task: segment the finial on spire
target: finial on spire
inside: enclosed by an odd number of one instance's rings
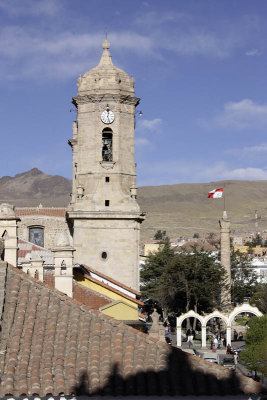
[[[226,220],[227,220],[228,216],[227,218],[227,212],[225,209],[223,212],[223,219]]]
[[[102,44],[102,46],[104,50],[107,49],[107,51],[110,47],[110,44],[106,38],[105,40]]]
[[[107,38],[108,34],[108,29],[106,25],[105,30],[105,40],[102,44],[103,49],[109,49],[110,47],[110,43],[109,43]]]
[[[110,45],[110,44],[107,38],[107,27],[105,27],[105,39],[103,43],[102,44],[103,51],[101,59],[99,65],[103,66],[104,65],[112,65],[111,56],[109,51]]]

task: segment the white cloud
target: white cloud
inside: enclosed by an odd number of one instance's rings
[[[231,171],[227,171],[227,176],[229,176],[230,177],[226,179],[232,179],[251,180],[267,180],[267,169],[255,168],[239,168]]]
[[[162,119],[158,118],[157,118],[150,120],[146,120],[144,119],[138,122],[138,128],[142,128],[150,131],[154,131],[158,129],[162,122]]]
[[[139,34],[135,32],[125,31],[123,32],[113,33],[108,36],[109,41],[112,43],[112,48],[125,49],[131,50],[137,53],[145,54],[149,53],[153,53],[155,45],[153,38],[148,36]]]
[[[177,37],[173,40],[166,39],[165,44],[165,48],[178,53],[190,56],[200,55],[205,56],[209,56],[221,58],[225,58],[228,57],[234,48],[237,47],[237,42],[230,37],[225,37],[221,38],[213,33],[207,32],[190,32],[186,34],[183,33]]]
[[[215,29],[213,22],[202,24],[202,21],[192,13],[176,12],[175,10],[158,12],[154,10],[145,12],[142,11],[132,23],[147,32],[149,32],[149,37],[153,37],[154,45],[154,51],[159,54],[163,49],[176,53],[189,56],[204,56],[220,58],[227,58],[237,49],[247,48],[248,44],[255,29],[255,24],[259,23],[257,18],[243,16],[230,25],[229,21],[219,21]]]
[[[263,143],[258,145],[252,146],[248,146],[241,148],[236,148],[225,151],[225,154],[233,155],[239,157],[239,158],[256,157],[254,158],[258,159],[258,157],[262,156],[266,157],[267,151],[267,143]]]
[[[261,52],[257,49],[252,49],[248,51],[244,54],[247,56],[257,56],[261,55]]]
[[[145,138],[136,138],[135,141],[135,145],[138,146],[142,146],[151,145],[150,141]]]
[[[201,168],[197,173],[197,177],[206,180],[204,181],[211,180],[267,180],[267,169],[263,168],[254,168],[250,167],[244,168],[233,168],[228,167],[225,163],[218,163],[207,167]]]
[[[17,26],[10,26],[5,28],[0,29],[0,54],[2,61],[0,68],[0,78],[9,79],[19,79],[27,77],[36,78],[40,80],[54,77],[62,79],[72,77],[84,72],[98,63],[100,54],[96,55],[96,50],[101,49],[100,44],[103,40],[103,34],[76,34],[69,32],[63,32],[59,34],[50,34],[46,32],[27,31]],[[111,34],[110,38],[113,48],[127,48],[138,53],[143,52],[148,53],[151,47],[150,39],[134,33],[125,32],[124,34]],[[93,49],[94,57],[90,57]]]
[[[233,168],[222,162],[208,164],[198,163],[190,159],[188,162],[176,160],[158,160],[155,162],[143,163],[139,162],[137,167],[144,171],[142,174],[144,176],[138,185],[153,185],[172,184],[184,182],[184,183],[197,182],[208,182],[224,180],[267,180],[267,168],[254,168],[250,167],[244,168]]]
[[[158,12],[154,11],[150,11],[145,13],[143,12],[137,16],[137,17],[134,21],[135,24],[140,25],[146,28],[158,27],[160,25],[167,23],[167,24],[172,23],[178,24],[178,21],[184,20],[187,21],[192,18],[188,15],[188,14],[171,11],[171,12],[166,11],[159,14]]]
[[[3,11],[12,16],[24,16],[28,15],[37,16],[41,15],[50,16],[54,16],[58,13],[61,8],[60,4],[60,0],[54,1],[56,0],[22,0],[24,1],[18,0],[0,0],[0,7]]]
[[[200,125],[208,129],[212,129],[217,127],[224,128],[230,128],[239,130],[264,127],[267,126],[267,104],[258,104],[249,99],[244,99],[238,102],[229,102],[224,105],[224,110],[219,114],[210,120],[203,120],[199,121]]]

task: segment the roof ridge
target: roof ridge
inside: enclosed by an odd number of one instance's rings
[[[111,286],[110,286],[107,284],[94,278],[88,274],[83,275],[89,280],[97,284],[98,284],[103,287],[108,289],[109,290],[113,291],[114,293],[118,294],[123,297],[131,301],[140,305],[144,305],[145,304],[141,301],[135,298],[133,298],[122,292]]]
[[[138,291],[116,280],[96,270],[91,267],[88,266],[84,264],[80,264],[80,266],[104,278],[105,279],[109,280],[115,284],[122,287],[123,288],[130,291],[135,294],[139,296],[141,296],[141,292]]]
[[[41,250],[47,251],[52,253],[51,250],[50,250],[46,248],[36,244],[29,241],[27,241],[21,238],[18,238],[18,243],[20,243],[20,242],[32,245],[34,247],[36,247],[40,249]]]

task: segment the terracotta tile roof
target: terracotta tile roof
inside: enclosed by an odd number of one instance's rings
[[[0,395],[25,396],[37,395],[41,397],[47,395],[71,394],[120,395],[204,395],[250,393],[260,393],[262,386],[250,379],[236,375],[227,369],[205,361],[159,342],[113,319],[91,310],[57,291],[50,289],[11,266],[8,270],[5,303],[2,321],[0,348],[0,368],[1,382]]]
[[[98,311],[100,307],[102,307],[113,302],[113,300],[90,289],[74,281],[73,284],[73,298],[78,301],[86,305],[91,309],[97,310]]]
[[[216,247],[207,242],[208,241],[198,240],[197,239],[195,240],[187,241],[186,243],[181,246],[177,247],[178,252],[180,250],[182,250],[191,251],[193,247],[196,247],[197,250],[211,251],[217,250]]]
[[[85,269],[86,271],[90,273],[91,272],[107,280],[108,280],[116,285],[117,285],[126,290],[131,292],[137,296],[139,298],[141,297],[141,293],[130,287],[104,274],[90,267],[85,265],[81,265],[81,267]]]
[[[85,278],[113,292],[139,305],[139,306],[143,306],[144,304],[143,302],[135,298],[131,297],[119,290],[118,290],[111,286],[94,278],[88,273],[89,274],[80,272],[82,271],[81,270],[80,268],[78,272],[76,269],[75,274],[82,273],[82,274]],[[106,277],[106,279],[111,280],[109,277]],[[121,286],[123,286],[118,282],[117,284]],[[129,290],[133,290],[131,289],[129,288]]]
[[[16,207],[15,210],[15,215],[19,217],[21,216],[32,215],[40,215],[56,217],[65,217],[66,209],[67,208],[47,208],[43,207],[23,208]]]

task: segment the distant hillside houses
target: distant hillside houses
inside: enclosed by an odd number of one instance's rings
[[[252,247],[247,245],[235,244],[234,247],[234,251],[239,251],[240,253],[251,254],[251,259],[250,261],[251,267],[258,276],[258,282],[267,283],[267,247],[263,247],[259,245]],[[183,251],[181,250],[189,251],[193,249],[208,251],[214,255],[218,255],[217,237],[215,235],[214,241],[214,245],[207,240],[198,238],[181,238],[177,239],[173,238],[170,239],[170,247],[176,252]],[[164,245],[161,240],[148,240],[143,245],[143,250],[140,256],[140,262],[142,265],[150,254],[156,254]],[[244,243],[244,241],[252,241],[256,234],[250,236],[248,233],[243,233],[242,236],[232,236],[232,243]],[[266,240],[267,234],[262,235],[263,240]]]

